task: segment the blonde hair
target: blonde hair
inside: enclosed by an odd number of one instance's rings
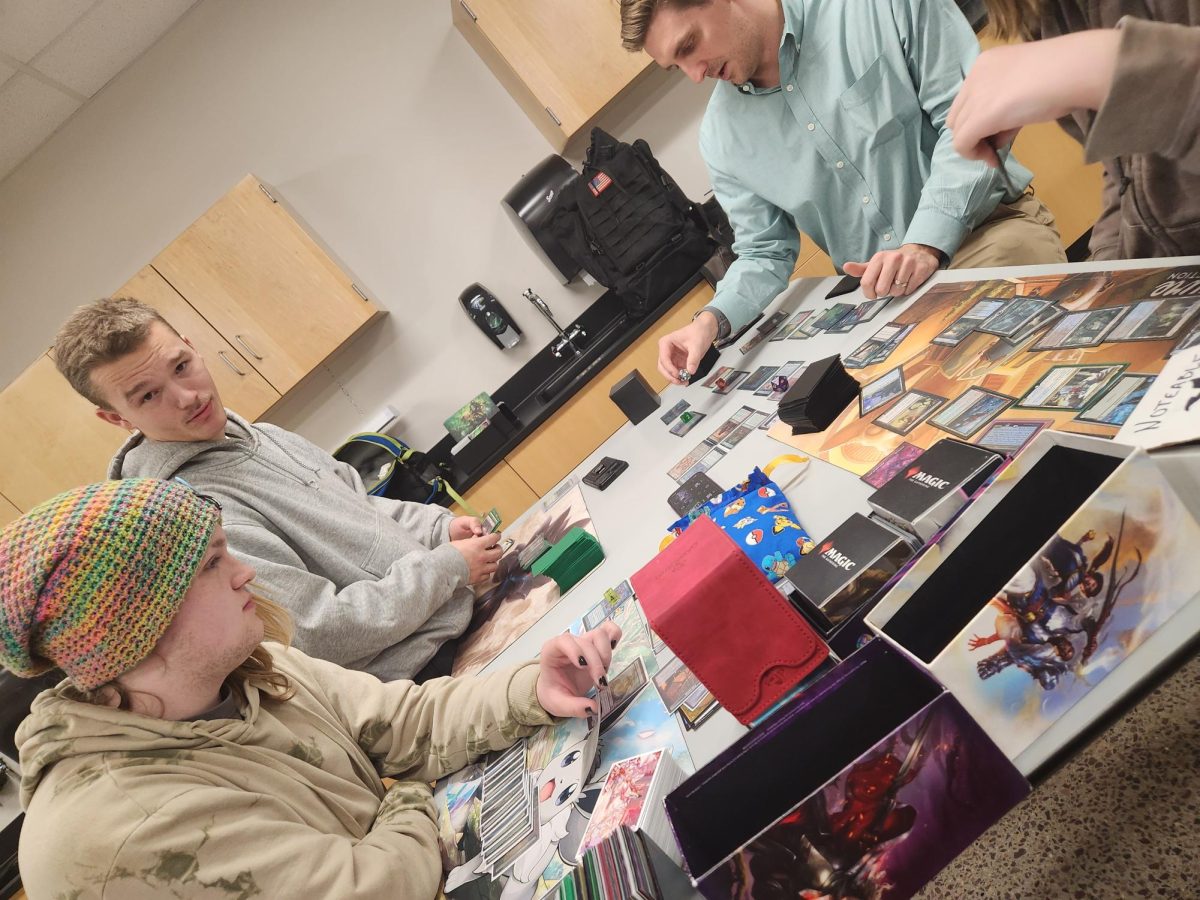
[[[1043,4],[1041,0],[985,0],[989,21],[989,26],[997,38],[1002,41],[1029,40],[1034,39],[1034,30],[1040,19]]]
[[[95,368],[114,361],[139,348],[145,340],[152,324],[158,321],[178,337],[178,332],[153,308],[132,297],[102,299],[78,308],[62,326],[54,342],[55,365],[74,390],[96,406],[109,410],[110,404],[96,389],[91,380],[91,375]]]
[[[270,699],[284,703],[295,694],[295,687],[285,673],[275,670],[272,654],[261,642],[245,661],[232,671],[226,679],[226,684],[245,701],[246,685],[254,686]],[[292,636],[292,623],[289,613],[280,605],[256,592],[253,596],[256,614],[264,626],[264,640],[289,646]],[[102,706],[112,705],[114,697],[118,702],[114,705],[123,710],[131,710],[131,691],[121,684],[118,679],[87,691],[70,688],[76,699]]]
[[[687,8],[705,6],[712,0],[620,0],[621,36],[623,48],[631,52],[638,52],[644,49],[645,39],[657,9],[664,7]]]
[[[245,697],[244,686],[249,683],[276,701],[285,701],[294,695],[295,688],[288,677],[274,668],[272,655],[261,642],[247,659],[228,676],[231,686]],[[292,638],[292,621],[287,609],[255,592],[255,613],[264,624],[264,640],[289,646]]]

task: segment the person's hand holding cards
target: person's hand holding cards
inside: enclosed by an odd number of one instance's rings
[[[488,532],[480,518],[473,516],[459,516],[453,518],[449,525],[449,538],[452,542],[471,537],[480,536]]]
[[[501,521],[500,515],[497,509],[493,508],[482,518],[474,516],[459,516],[452,519],[449,525],[448,534],[451,541],[480,536],[497,531]]]
[[[595,629],[576,636],[566,632],[548,640],[542,646],[539,658],[539,675],[537,685],[537,699],[545,711],[556,717],[583,717],[599,714],[599,699],[587,697],[593,688],[603,691],[607,686],[607,674],[613,653],[622,635],[621,628],[610,619],[606,619]]]
[[[469,571],[468,584],[474,585],[483,582],[495,572],[503,551],[500,545],[501,537],[500,533],[484,533],[450,541],[452,546],[461,553],[467,564]]]

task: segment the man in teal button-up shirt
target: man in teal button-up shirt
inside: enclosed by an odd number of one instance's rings
[[[944,263],[982,265],[1044,263],[1066,259],[1051,215],[1026,190],[1032,174],[1009,156],[1002,171],[956,155],[944,120],[968,68],[978,53],[978,42],[953,0],[622,0],[622,39],[628,49],[643,47],[661,66],[681,68],[694,81],[719,78],[701,127],[700,143],[716,195],[733,224],[737,259],[719,285],[714,301],[689,325],[660,341],[660,370],[677,384],[681,368],[693,372],[708,343],[744,325],[786,287],[799,250],[798,230],[808,234],[844,272],[861,276],[867,297],[911,294]]]

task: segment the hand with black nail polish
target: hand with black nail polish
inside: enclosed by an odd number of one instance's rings
[[[607,673],[614,651],[621,636],[621,629],[610,620],[606,620],[597,628],[579,635],[563,634],[550,639],[543,644],[539,660],[539,674],[537,686],[537,700],[547,712],[556,717],[584,717],[598,712],[596,699],[587,697],[594,687],[607,685]]]

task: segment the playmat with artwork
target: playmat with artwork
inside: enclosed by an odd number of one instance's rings
[[[978,282],[937,284],[866,341],[842,354],[844,362],[862,384],[862,395],[822,433],[792,436],[790,426],[777,422],[768,433],[775,438],[861,476],[886,462],[891,454],[927,447],[947,435],[1011,453],[1020,449],[1042,428],[1111,437],[1116,433],[1173,352],[1200,342],[1200,270],[1192,267],[1014,277]]]

